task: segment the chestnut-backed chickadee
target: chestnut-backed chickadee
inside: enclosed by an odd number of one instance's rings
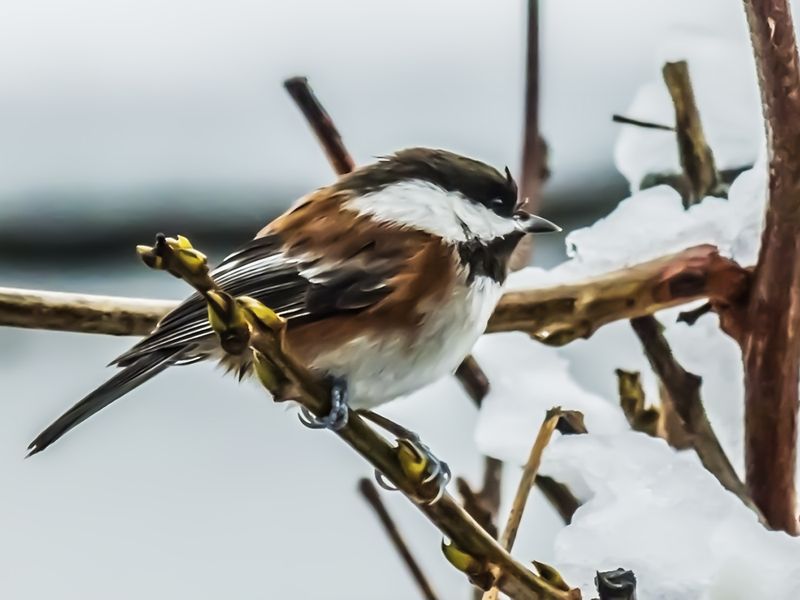
[[[333,380],[331,416],[308,424],[335,427],[346,419],[347,407],[369,408],[413,391],[455,370],[482,333],[501,295],[511,253],[525,234],[559,230],[541,217],[517,211],[518,189],[507,168],[504,175],[484,163],[445,151],[419,148],[404,150],[340,177],[335,183],[312,192],[256,234],[256,238],[226,258],[211,274],[219,285],[234,296],[250,295],[288,320],[286,335],[287,348],[313,371]],[[42,451],[73,427],[170,366],[216,357],[242,377],[252,371],[249,351],[237,356],[223,353],[209,323],[205,301],[195,294],[163,318],[153,332],[114,361],[122,370],[67,411],[30,444],[31,454]]]

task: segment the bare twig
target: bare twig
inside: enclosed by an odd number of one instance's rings
[[[690,326],[695,324],[698,319],[704,315],[713,312],[713,308],[710,303],[705,303],[694,309],[680,312],[677,318],[677,322],[683,322]]]
[[[539,33],[538,0],[528,0],[527,36],[526,55],[526,81],[524,129],[523,144],[522,170],[520,192],[522,203],[521,207],[532,212],[538,210],[540,203],[540,191],[544,161],[543,145],[540,137],[539,126]]]
[[[345,147],[339,133],[332,120],[314,94],[305,77],[295,77],[286,80],[283,85],[302,112],[324,150],[327,157],[334,171],[340,175],[352,171],[355,167],[355,163]]]
[[[615,373],[618,381],[618,392],[620,399],[620,406],[632,429],[636,431],[642,432],[654,437],[658,435],[658,429],[660,414],[658,409],[646,405],[644,390],[642,386],[639,372],[626,371],[622,369],[616,369]]]
[[[527,461],[524,467],[506,524],[500,539],[500,543],[506,550],[510,550],[513,546],[522,517],[524,511],[540,465],[543,451],[549,442],[561,416],[561,408],[555,408],[548,411],[533,444]],[[483,595],[484,600],[496,600],[499,593],[498,587],[494,587]]]
[[[489,391],[490,385],[488,378],[473,356],[470,355],[460,364],[455,373],[462,386],[479,409],[483,400]]]
[[[537,212],[541,204],[541,191],[542,183],[548,176],[546,144],[540,134],[539,121],[539,36],[538,0],[528,0],[525,85],[525,104],[522,167],[520,186],[520,209],[533,213]],[[534,239],[531,234],[521,240],[511,257],[509,265],[512,270],[517,270],[526,266],[530,263],[533,251]]]
[[[695,374],[687,372],[675,359],[656,319],[652,315],[631,320],[631,325],[641,342],[649,363],[668,393],[665,397],[672,401],[675,410],[681,418],[687,432],[691,437],[691,443],[705,468],[718,479],[721,485],[734,494],[746,505],[760,515],[745,487],[733,468],[711,426],[701,401],[700,392],[701,378]]]
[[[523,471],[507,522],[500,539],[500,543],[509,551],[513,546],[525,506],[540,466],[543,451],[549,442],[560,418],[561,410],[557,408],[548,411],[538,433]]]
[[[23,328],[117,335],[145,335],[153,329],[160,318],[177,306],[177,302],[166,300],[154,300],[10,288],[0,288],[0,325]]]
[[[437,600],[437,596],[416,560],[411,553],[407,545],[381,499],[378,491],[374,484],[369,479],[363,478],[359,482],[359,491],[371,507],[380,521],[387,535],[414,579],[424,598],[428,600]]]
[[[683,170],[688,182],[688,195],[684,197],[684,205],[688,207],[699,202],[706,196],[719,194],[719,177],[712,152],[706,141],[689,76],[688,66],[685,61],[664,64],[663,77],[672,98],[675,110],[677,139],[680,159]]]
[[[661,402],[660,411],[660,418],[658,435],[667,441],[669,445],[678,450],[685,450],[693,447],[692,436],[687,430],[682,418],[675,408],[675,403],[672,399],[667,388],[663,383],[659,381],[658,386],[659,397]]]
[[[616,114],[612,114],[612,121],[616,123],[631,125],[639,127],[673,132],[676,131],[674,127],[642,120],[636,119],[622,115]]]
[[[474,491],[467,481],[461,477],[457,478],[456,482],[466,510],[493,537],[497,537],[497,530],[496,521],[500,506],[503,463],[498,459],[486,456],[484,460],[484,471],[482,487],[478,492]],[[461,364],[456,371],[456,376],[475,404],[479,409],[489,389],[489,383],[488,378],[472,356],[468,356]]]
[[[794,534],[798,533],[795,477],[798,399],[798,365],[800,361],[800,209],[800,72],[795,34],[788,0],[744,0],[758,76],[768,144],[769,174],[767,211],[760,252],[753,278],[753,287],[746,315],[747,330],[742,340],[745,381],[745,448],[747,484],[751,495],[771,526]]]
[[[566,485],[557,481],[551,477],[537,474],[535,483],[545,497],[560,515],[565,524],[569,525],[575,512],[581,505],[581,503]]]

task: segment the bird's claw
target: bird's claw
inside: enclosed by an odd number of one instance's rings
[[[311,413],[306,407],[302,407],[298,417],[302,424],[312,429],[329,429],[335,431],[339,431],[348,423],[349,417],[349,407],[347,401],[347,386],[343,380],[336,379],[331,383],[330,394],[330,401],[331,407],[329,413],[322,417],[318,417]]]
[[[396,451],[399,463],[404,473],[413,486],[418,491],[416,495],[419,502],[426,504],[433,504],[439,501],[444,494],[447,486],[453,476],[447,463],[437,458],[426,445],[419,441],[419,437],[415,436],[404,438],[398,438]],[[391,484],[381,472],[376,469],[375,474],[377,483],[386,490],[397,490],[395,486]]]

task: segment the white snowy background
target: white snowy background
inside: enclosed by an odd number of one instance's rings
[[[301,152],[315,158],[311,177],[323,182],[328,169],[286,106],[264,112],[281,117],[257,125],[256,87],[299,70],[326,88],[325,101],[346,107],[336,118],[351,134],[354,151],[364,156],[407,144],[441,143],[514,165],[518,141],[519,92],[497,99],[491,80],[519,68],[520,4],[490,11],[485,3],[411,3],[403,10],[368,2],[236,3],[236,11],[214,3],[149,3],[42,2],[37,12],[14,0],[0,4],[0,69],[12,83],[3,94],[0,185],[10,213],[20,209],[18,192],[39,184],[147,185],[171,177],[250,180],[269,175],[271,185],[291,186],[310,164],[287,159]],[[5,329],[1,333],[0,470],[0,597],[23,600],[46,598],[411,598],[418,594],[354,488],[369,469],[331,435],[306,430],[252,385],[237,386],[209,367],[175,368],[86,424],[45,454],[23,462],[23,448],[42,425],[107,375],[102,363],[123,350],[130,340]],[[628,324],[619,322],[563,349],[548,348],[518,333],[486,336],[474,351],[492,381],[492,391],[478,416],[454,380],[445,380],[387,407],[386,414],[417,430],[456,472],[477,480],[483,452],[509,461],[503,495],[508,500],[545,410],[556,405],[584,411],[591,436],[557,437],[546,451],[543,470],[570,483],[586,502],[566,528],[538,492],[532,496],[514,553],[553,564],[591,599],[594,571],[624,566],[637,572],[640,600],[739,600],[800,598],[800,542],[760,528],[753,515],[703,470],[693,453],[677,453],[658,440],[630,432],[616,404],[615,367],[642,371],[650,400],[656,399],[655,383]],[[612,156],[632,191],[609,217],[567,236],[568,261],[551,269],[530,268],[513,276],[512,287],[543,286],[596,274],[699,243],[712,243],[744,265],[755,261],[763,209],[763,144],[757,92],[740,3],[721,0],[675,2],[590,2],[545,4],[545,133],[554,145],[554,187],[597,174],[585,165],[611,160],[612,148],[595,142],[611,135],[610,111],[671,125],[674,115],[659,72],[664,59],[688,59],[704,126],[721,168],[756,164],[735,181],[728,200],[709,199],[685,212],[677,194],[666,186],[637,192],[642,175],[679,166],[671,133],[622,127]],[[738,348],[718,330],[714,315],[704,316],[692,327],[675,323],[676,310],[659,314],[678,360],[703,378],[702,396],[710,418],[734,466],[742,468],[742,390]],[[4,268],[3,284],[146,296],[181,296],[181,283],[125,268],[106,274]],[[401,498],[387,494],[386,501],[443,598],[465,597],[464,579],[441,558],[438,533]],[[456,87],[439,82],[440,68],[427,57],[451,51],[466,72],[480,73],[480,86],[462,74]],[[47,146],[41,125],[45,116],[80,133],[78,147]],[[400,106],[421,116],[420,130],[373,126],[389,122]],[[626,63],[642,77],[624,98],[614,79]],[[115,80],[119,63],[149,66],[156,76]],[[371,123],[362,117],[353,89],[366,105],[385,106],[387,115]],[[88,132],[78,127],[87,114],[108,115],[110,125]],[[46,99],[74,86],[75,101],[54,107]],[[192,130],[219,142],[207,147],[172,132]],[[447,98],[440,115],[416,90]],[[239,120],[217,121],[220,100]],[[255,84],[242,74],[264,67],[264,78]],[[393,84],[420,71],[401,95]],[[167,131],[155,151],[147,131]],[[86,104],[88,89],[111,105]],[[118,120],[121,105],[141,119]],[[586,70],[586,54],[606,57]],[[214,82],[203,76],[208,70],[225,75]],[[587,118],[592,127],[575,127],[577,118]],[[479,119],[484,104],[498,110]],[[571,110],[555,113],[557,98]]]

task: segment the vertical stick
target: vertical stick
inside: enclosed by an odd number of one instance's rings
[[[795,35],[788,0],[744,0],[757,69],[768,144],[769,178],[766,222],[747,312],[747,329],[742,344],[745,375],[745,448],[747,484],[751,496],[771,527],[798,534],[795,499],[795,478],[798,396],[798,369],[800,365],[800,73]]]
[[[520,183],[520,209],[530,212],[536,212],[540,205],[540,194],[541,182],[546,176],[545,144],[539,133],[539,33],[538,0],[528,0],[526,61],[525,78],[525,96],[522,171]],[[533,250],[533,236],[527,235],[519,244],[511,257],[510,264],[512,270],[517,270],[529,264]]]

